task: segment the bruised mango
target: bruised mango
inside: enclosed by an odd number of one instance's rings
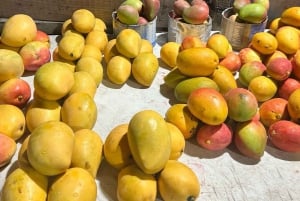
[[[181,73],[187,76],[195,77],[198,76],[207,76],[213,73],[213,72],[216,68],[217,67],[219,62],[219,58],[218,56],[212,49],[204,47],[196,47],[194,48],[189,48],[179,52],[176,63],[178,68]]]
[[[266,18],[267,14],[267,10],[265,6],[259,3],[250,3],[239,9],[238,16],[240,19],[250,23],[261,23]]]
[[[174,90],[174,94],[176,99],[181,102],[186,103],[189,96],[192,91],[199,88],[205,88],[203,87],[209,88],[213,88],[217,90],[219,90],[217,83],[210,78],[206,77],[193,77],[195,78],[190,78],[182,81],[178,84],[177,85]]]
[[[133,157],[136,163],[145,173],[150,174],[154,174],[162,170],[169,158],[171,151],[171,139],[168,127],[165,120],[160,114],[155,111],[151,110],[142,110],[134,115],[131,119],[128,126],[128,130],[127,134],[129,146]]]
[[[254,34],[251,40],[251,43],[252,47],[260,53],[264,55],[268,55],[274,53],[278,46],[278,44],[277,40],[273,34],[266,32],[258,32]]]

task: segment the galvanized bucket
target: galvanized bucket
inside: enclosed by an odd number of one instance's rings
[[[199,25],[189,24],[182,21],[182,19],[175,18],[175,14],[174,11],[170,11],[168,17],[169,15],[168,24],[168,41],[173,42],[181,43],[185,36],[194,36],[199,37],[202,41],[206,42],[209,38],[212,27],[212,21],[211,17],[203,24]]]
[[[221,29],[220,32],[226,36],[231,44],[233,49],[237,51],[248,46],[251,40],[253,35],[258,32],[262,32],[264,31],[267,24],[268,18],[266,18],[263,22],[258,24],[242,23],[234,21],[228,17],[235,13],[234,12],[232,6],[231,8],[225,9],[222,13]]]
[[[113,22],[112,20],[113,27],[113,33],[115,37],[124,29],[130,28],[136,31],[140,34],[141,38],[145,39],[149,41],[150,41],[153,46],[156,44],[156,25],[157,17],[151,21],[144,25],[127,25],[122,23],[118,20],[117,19],[117,14],[115,10],[112,14],[112,15]]]

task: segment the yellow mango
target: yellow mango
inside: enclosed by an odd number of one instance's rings
[[[76,167],[67,169],[64,173],[57,177],[51,185],[49,189],[48,194],[47,201],[55,201],[59,200],[72,201],[78,201],[82,200],[87,201],[95,201],[97,197],[97,187],[96,183],[94,179],[88,171],[82,168]]]
[[[102,154],[103,142],[99,134],[93,130],[89,129],[83,129],[76,131],[74,134],[74,145],[72,154],[71,167],[80,167],[87,170],[94,178],[96,178],[98,170],[100,166],[102,159]]]
[[[219,91],[221,94],[225,94],[227,92],[231,89],[233,88],[237,88],[237,83],[234,76],[231,72],[230,70],[223,66],[219,65],[218,66],[215,70],[210,77],[218,86],[219,87]]]
[[[300,49],[300,35],[298,30],[291,26],[283,26],[278,29],[275,36],[278,42],[278,49],[285,53],[286,54],[292,54],[296,53],[297,50]]]
[[[190,167],[179,161],[175,160],[169,160],[166,165],[164,169],[162,170],[158,176],[158,190],[164,201],[177,201],[192,200],[196,200],[200,193],[200,182],[197,177],[197,176]]]
[[[207,76],[213,73],[219,62],[219,58],[218,56],[212,49],[204,47],[198,47],[194,48],[189,48],[184,50],[180,52],[179,53],[177,57],[177,67],[181,73],[187,76],[195,77],[198,76]]]
[[[134,115],[129,122],[127,136],[130,149],[135,162],[142,170],[144,172],[148,174],[154,174],[162,170],[169,158],[171,151],[171,139],[167,125],[164,119],[160,114],[155,111],[151,110],[142,110]]]
[[[153,175],[145,173],[134,164],[132,164],[121,169],[118,175],[117,188],[117,197],[119,201],[155,201],[157,193],[157,183],[155,178]]]
[[[2,187],[1,201],[46,201],[47,195],[48,181],[48,177],[37,172],[34,168],[28,167],[18,168],[12,171],[8,176],[5,181],[3,188]]]
[[[137,56],[140,52],[141,47],[142,43],[142,39],[138,32],[132,29],[124,29],[117,35],[116,40],[116,47],[119,53],[120,53],[124,56],[129,58],[133,58]]]
[[[281,15],[281,19],[280,20],[284,23],[288,25],[290,25],[296,27],[300,27],[300,7],[298,6],[293,6],[295,7],[290,7],[284,10]]]

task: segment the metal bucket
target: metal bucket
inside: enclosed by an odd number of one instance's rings
[[[141,38],[145,39],[149,41],[150,41],[153,46],[156,44],[156,25],[157,17],[151,21],[144,25],[127,25],[122,23],[118,20],[117,19],[117,14],[115,10],[112,14],[112,15],[113,22],[112,20],[113,27],[113,33],[115,37],[124,29],[130,28],[136,31],[140,34]]]
[[[196,25],[190,24],[183,22],[181,18],[175,18],[175,14],[174,11],[170,11],[168,17],[169,15],[168,24],[168,41],[174,42],[181,43],[185,36],[194,36],[199,37],[202,41],[206,42],[209,38],[212,27],[212,20],[210,16],[206,23],[200,25]]]
[[[234,50],[238,51],[243,48],[248,46],[250,41],[251,41],[253,35],[258,32],[262,32],[264,31],[267,24],[268,18],[266,18],[263,22],[258,24],[242,23],[234,21],[228,18],[233,14],[234,14],[232,7],[231,8],[225,9],[222,13],[221,29],[220,32],[225,35],[228,39]]]

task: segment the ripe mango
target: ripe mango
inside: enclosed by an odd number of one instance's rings
[[[168,127],[165,120],[160,114],[155,111],[151,110],[142,110],[134,115],[131,119],[128,126],[128,130],[127,134],[129,146],[133,157],[136,163],[145,173],[150,174],[154,174],[162,170],[169,158],[171,151],[171,139]]]
[[[267,133],[266,129],[263,124],[259,121],[255,120],[249,120],[251,121],[241,122],[237,123],[235,132],[234,137],[234,142],[239,151],[244,155],[251,158],[258,159],[258,160],[263,156],[267,141]]]
[[[216,68],[217,67],[219,62],[219,58],[217,54],[211,49],[206,47],[197,47],[193,48],[189,48],[179,52],[178,56],[177,57],[177,67],[181,73],[187,76],[195,77],[198,76],[207,76],[213,73],[213,72]]]
[[[175,88],[177,84],[178,84],[182,81],[188,78],[188,77],[182,74],[177,67],[174,67],[169,73],[165,75],[164,80],[164,82],[167,86],[171,88]]]
[[[176,99],[181,102],[186,103],[189,96],[192,91],[199,88],[205,88],[203,87],[209,88],[213,88],[219,91],[219,87],[216,82],[211,79],[212,78],[204,77],[193,77],[195,78],[190,78],[182,81],[178,84],[177,85],[174,90],[174,94]]]
[[[117,10],[117,19],[124,24],[131,25],[136,25],[138,22],[139,17],[139,13],[137,9],[130,5],[123,4],[125,5],[120,5]]]
[[[260,23],[265,19],[267,15],[267,11],[266,7],[259,3],[250,3],[240,8],[240,9],[238,13],[238,18],[245,21],[245,22],[252,23]]]
[[[62,174],[55,178],[54,182],[51,185],[48,192],[47,201],[68,200],[72,201],[80,200],[91,201],[95,201],[97,197],[97,187],[96,183],[94,179],[89,173],[88,171],[82,168],[76,167],[67,169],[63,174]]]
[[[280,19],[280,21],[288,25],[290,25],[296,27],[300,27],[300,8],[299,6],[296,6],[285,9],[282,13]]]
[[[197,176],[190,167],[187,166],[183,163],[179,161],[175,160],[169,160],[166,165],[164,169],[162,170],[158,176],[158,190],[163,200],[167,201],[176,200],[180,201],[187,200],[196,200],[200,193],[200,182],[197,177]]]
[[[135,58],[140,52],[141,47],[142,43],[142,39],[139,33],[132,29],[127,28],[129,29],[124,29],[120,32],[119,33],[116,38],[116,48],[119,53],[126,57],[131,58]]]
[[[3,188],[2,188],[0,200],[5,201],[29,201],[27,200],[36,201],[45,201],[47,197],[48,180],[47,176],[41,174],[34,169],[30,167],[22,168],[17,168],[12,171],[7,177],[4,184]]]
[[[270,125],[269,129],[268,130],[268,135],[271,142],[278,148],[284,151],[291,152],[300,152],[300,126],[294,122],[286,120],[280,120]]]
[[[143,171],[134,164],[131,164],[121,169],[118,175],[117,188],[117,197],[119,201],[139,201],[143,200],[148,201],[153,201],[156,199],[157,191],[157,183],[155,177],[152,175],[144,173]]]

